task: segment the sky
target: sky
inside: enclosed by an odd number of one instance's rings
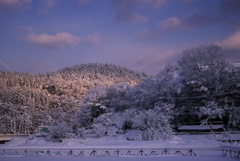
[[[215,44],[221,46],[221,50],[224,58],[229,62],[236,61],[240,61],[240,0],[0,0],[0,60],[12,70],[15,71],[33,73],[44,73],[48,71],[55,71],[62,68],[87,63],[109,63],[127,67],[134,70],[143,71],[150,75],[154,75],[163,69],[168,64],[176,64],[181,57],[184,50],[203,45],[208,45]],[[1,63],[0,70],[4,70],[4,65]]]

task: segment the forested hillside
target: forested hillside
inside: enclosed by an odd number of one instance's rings
[[[94,63],[92,64],[84,64],[66,68],[60,70],[55,72],[49,72],[45,74],[35,74],[12,72],[0,71],[0,84],[1,116],[0,120],[3,127],[1,127],[0,133],[18,132],[20,133],[25,132],[25,129],[17,129],[18,126],[12,127],[16,124],[26,124],[26,120],[27,120],[27,124],[31,124],[28,131],[32,131],[41,124],[45,125],[48,124],[53,124],[58,117],[55,111],[59,112],[64,111],[68,114],[73,114],[76,108],[76,104],[82,100],[89,89],[100,85],[104,87],[108,87],[115,83],[126,83],[132,86],[140,82],[142,78],[146,78],[146,74],[138,72],[122,67],[110,64],[102,64]],[[11,118],[15,115],[18,120],[16,123],[11,123]],[[26,111],[28,113],[27,117],[22,115],[22,111]],[[13,110],[21,111],[14,114]],[[28,117],[29,119],[24,119]]]
[[[128,69],[107,64],[91,64],[76,66],[71,68],[67,68],[51,73],[34,75],[18,73],[1,72],[1,129],[0,133],[27,133],[32,132],[41,124],[55,127],[54,131],[58,131],[54,134],[58,137],[65,137],[67,132],[78,134],[81,136],[90,131],[96,134],[100,137],[106,135],[109,128],[115,127],[120,132],[125,132],[129,130],[139,130],[143,132],[142,139],[148,140],[161,139],[168,139],[171,135],[174,128],[184,124],[212,124],[213,121],[222,121],[227,128],[239,128],[240,122],[240,67],[232,65],[224,60],[221,55],[221,47],[214,45],[200,46],[183,51],[182,57],[177,63],[177,65],[166,65],[165,69],[161,71],[155,76],[149,77],[142,73],[135,72]]]

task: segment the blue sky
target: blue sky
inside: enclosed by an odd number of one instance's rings
[[[240,0],[0,0],[0,59],[13,70],[22,72],[39,73],[50,71],[54,71],[62,68],[84,63],[110,63],[123,66],[153,75],[163,69],[166,64],[170,63],[175,64],[180,59],[183,50],[202,45],[216,44],[221,46],[223,55],[228,61],[240,61]],[[1,65],[0,70],[5,69]]]

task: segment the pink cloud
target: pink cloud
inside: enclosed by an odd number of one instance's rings
[[[167,0],[138,0],[139,2],[150,3],[151,4],[153,8],[158,8],[167,3]]]
[[[216,44],[226,49],[235,49],[240,50],[240,31],[235,32],[233,35],[231,35],[224,40],[220,42],[217,42]]]
[[[86,43],[87,44],[98,44],[100,41],[100,37],[96,35],[88,35],[87,37],[83,38],[82,42]]]
[[[0,11],[6,12],[13,11],[14,11],[22,7],[24,7],[28,5],[29,4],[31,4],[32,0],[0,0]]]
[[[51,49],[60,49],[64,48],[68,46],[75,46],[81,44],[93,44],[91,45],[98,44],[100,41],[100,37],[97,35],[88,35],[85,37],[78,37],[66,32],[58,33],[54,35],[50,35],[45,33],[40,34],[36,34],[34,30],[30,27],[28,27],[29,33],[26,37],[26,40],[30,43],[39,46]]]
[[[158,8],[167,2],[166,0],[152,0],[152,7],[154,8]]]
[[[56,5],[56,0],[46,0],[44,1],[43,1],[46,7],[51,8],[55,7]]]
[[[38,13],[48,13],[57,5],[57,1],[55,0],[43,0],[42,2],[42,6],[43,7],[39,8]]]
[[[157,8],[159,7],[167,1],[165,0],[115,0],[113,1],[112,2],[114,10],[115,8],[116,16],[116,20],[120,22],[127,22],[140,23],[144,23],[148,21],[149,21],[149,19],[148,17],[137,14],[134,12],[136,7],[140,4],[148,4],[152,5],[153,8]]]
[[[30,43],[44,47],[54,49],[58,49],[65,48],[67,46],[71,46],[78,45],[80,38],[79,38],[68,33],[58,33],[55,35],[49,35],[44,33],[42,34],[38,34],[38,35],[34,33],[30,33],[26,38]]]
[[[20,0],[1,0],[0,3],[2,6],[4,4],[13,5],[21,3]]]
[[[134,58],[135,62],[133,66],[138,70],[147,72],[149,74],[154,75],[156,74],[164,68],[168,63],[175,64],[177,61],[181,56],[182,55],[178,53],[181,53],[182,49],[178,48],[172,49],[157,48],[153,48],[144,50],[138,52],[136,57]]]
[[[147,17],[136,14],[135,13],[132,17],[132,22],[137,23],[144,23],[148,21],[150,19]]]
[[[180,27],[182,23],[181,20],[176,17],[169,17],[169,18],[165,20],[158,23],[158,28],[163,29],[173,29],[178,28]]]

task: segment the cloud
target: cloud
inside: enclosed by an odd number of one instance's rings
[[[146,52],[149,54],[145,54],[139,55],[138,56],[134,64],[133,63],[133,68],[139,69],[149,74],[154,75],[158,73],[160,71],[164,69],[167,64],[176,64],[177,60],[179,60],[181,56],[181,54],[178,54],[183,50],[179,49],[156,49],[155,51],[151,50]]]
[[[215,7],[209,8],[205,8],[208,10],[203,14],[193,14],[183,19],[183,23],[185,27],[191,28],[196,27],[204,27],[220,25],[223,26],[239,27],[239,21],[240,11],[239,7],[240,5],[240,1],[238,0],[222,0],[220,3],[220,5]],[[186,1],[184,2],[199,1],[197,0],[183,0],[183,2]]]
[[[139,39],[144,40],[154,40],[159,39],[159,35],[157,35],[157,34],[152,32],[148,30],[144,30],[136,33],[135,34]]]
[[[165,20],[158,23],[158,28],[163,29],[173,29],[181,27],[181,23],[182,24],[181,20],[176,17],[169,17],[169,18]]]
[[[30,5],[32,1],[30,0],[0,0],[0,12],[10,12],[15,11],[19,9],[24,7],[28,7],[29,3]]]
[[[240,53],[239,55],[240,51],[240,50],[230,49],[225,49],[223,48],[222,50],[222,54],[224,59],[229,62],[240,61]]]
[[[83,42],[87,44],[98,44],[100,41],[100,37],[96,35],[88,35],[87,37],[82,39],[82,43]]]
[[[192,27],[205,27],[217,25],[225,25],[223,24],[228,25],[232,25],[236,24],[230,19],[220,15],[205,15],[197,14],[199,15],[195,14],[197,15],[192,15],[183,20],[185,26]]]
[[[150,19],[147,17],[136,14],[135,14],[133,15],[132,16],[132,20],[131,18],[132,22],[137,23],[144,23],[148,21]]]
[[[239,7],[240,5],[240,1],[238,0],[223,0],[221,4],[219,9],[221,13],[222,12],[224,14],[234,15],[236,16],[240,16],[240,11]]]
[[[183,0],[181,1],[185,4],[193,3],[198,1],[200,0]]]
[[[225,49],[227,49],[240,50],[240,31],[235,32],[233,35],[232,35],[228,37],[224,40],[220,42],[217,42],[216,44],[224,48]]]
[[[152,7],[154,8],[158,8],[168,2],[165,0],[153,0],[151,1],[152,3]]]
[[[238,26],[239,23],[238,23],[231,19],[220,15],[212,15],[194,14],[196,15],[191,15],[183,19],[182,20],[176,17],[170,17],[163,21],[158,22],[157,26],[158,26],[159,29],[181,29],[198,28],[206,28],[206,27],[219,25],[234,26],[232,27]]]
[[[141,5],[139,4],[146,3],[151,4],[154,8],[158,8],[159,7],[164,3],[167,1],[165,0],[114,0],[112,4],[115,11],[115,19],[120,22],[127,22],[140,23],[144,23],[148,21],[149,19],[148,17],[144,16],[134,13],[136,6]]]
[[[39,8],[38,13],[45,13],[43,14],[48,13],[57,5],[57,1],[55,0],[43,0],[42,2],[42,6],[43,7]]]
[[[48,48],[53,49],[58,49],[65,48],[67,46],[71,46],[78,45],[80,38],[72,35],[68,33],[64,32],[65,33],[58,33],[55,35],[50,35],[43,33],[44,34],[39,34],[31,33],[26,37],[27,41],[33,44]]]
[[[208,7],[206,12],[198,14],[190,14],[181,20],[175,16],[176,17],[171,17],[165,20],[158,23],[158,27],[161,29],[172,29],[179,28],[183,29],[196,28],[206,28],[212,26],[219,26],[217,25],[225,26],[229,26],[235,28],[239,28],[240,24],[239,20],[240,12],[239,5],[240,7],[240,0],[223,0],[221,1],[219,6],[209,8],[210,6]],[[200,0],[181,0],[183,1],[181,2],[186,4],[196,2]]]
[[[167,3],[167,0],[137,0],[140,2],[147,3],[151,4],[153,8],[158,8]]]
[[[121,21],[123,22],[130,21],[132,17],[133,13],[133,11],[134,1],[124,0],[125,1],[121,0],[117,0],[113,1],[113,6],[115,10],[116,15],[115,15],[116,17],[115,18],[116,20],[121,22]]]
[[[66,32],[64,32],[58,33],[54,35],[50,35],[45,33],[40,34],[36,34],[34,30],[30,27],[27,28],[27,29],[29,33],[25,38],[29,43],[46,48],[51,49],[62,49],[67,47],[68,46],[75,46],[81,44],[89,45],[94,45],[100,43],[101,38],[97,35],[90,35],[90,34],[85,37],[78,37]]]
[[[227,61],[231,62],[236,61],[240,61],[240,31],[236,31],[235,33],[229,36],[222,41],[219,41],[214,44],[216,44],[222,47],[222,52],[223,56]]]

